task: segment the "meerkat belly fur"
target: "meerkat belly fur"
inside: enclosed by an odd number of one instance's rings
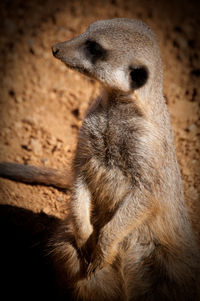
[[[95,22],[80,36],[69,41],[57,44],[52,48],[54,56],[62,61],[69,67],[96,79],[102,83],[103,91],[101,95],[87,112],[79,134],[78,143],[73,165],[74,177],[73,194],[68,215],[55,232],[50,241],[51,251],[60,281],[75,300],[149,300],[198,300],[197,279],[199,262],[198,249],[191,228],[185,205],[179,169],[177,163],[169,117],[162,90],[162,65],[158,46],[155,35],[149,27],[140,21],[128,19],[114,19]]]

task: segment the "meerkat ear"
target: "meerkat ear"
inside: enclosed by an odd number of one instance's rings
[[[144,66],[139,66],[135,67],[130,67],[130,78],[131,82],[130,83],[131,89],[137,89],[143,86],[147,82],[148,78],[148,69]]]

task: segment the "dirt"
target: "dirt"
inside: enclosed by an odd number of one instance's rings
[[[85,30],[89,24],[98,19],[106,19],[118,17],[140,18],[150,25],[157,34],[162,56],[164,69],[164,94],[167,101],[174,133],[176,151],[184,185],[185,197],[192,226],[198,238],[200,233],[200,155],[200,38],[199,34],[200,24],[200,7],[197,1],[125,1],[121,0],[105,1],[69,1],[55,0],[42,1],[36,0],[22,1],[7,1],[0,2],[0,109],[0,161],[12,161],[25,164],[40,165],[62,169],[71,165],[76,145],[78,132],[87,107],[99,92],[99,84],[92,80],[66,68],[63,64],[52,56],[51,46],[57,42],[71,39]],[[20,296],[25,298],[26,292],[38,296],[38,291],[42,291],[45,298],[56,295],[56,300],[60,300],[54,289],[54,272],[43,258],[45,241],[46,237],[57,221],[66,215],[66,203],[70,201],[71,191],[63,191],[50,187],[28,185],[0,179],[1,225],[2,233],[3,252],[5,260],[4,274],[5,284],[15,288],[15,293],[6,289],[7,296]]]

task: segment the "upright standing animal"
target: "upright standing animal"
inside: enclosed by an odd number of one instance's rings
[[[59,227],[50,241],[51,249],[57,271],[67,292],[71,294],[73,300],[103,301],[128,300],[134,301],[177,300],[198,300],[197,279],[199,264],[199,251],[189,221],[184,199],[180,173],[177,163],[168,112],[163,95],[162,78],[162,67],[159,50],[155,35],[150,28],[141,21],[123,18],[94,22],[83,34],[69,41],[56,44],[53,48],[53,55],[62,61],[69,67],[96,79],[102,83],[103,91],[100,97],[96,100],[88,111],[81,127],[73,166],[74,174],[73,197],[71,201],[69,214]]]

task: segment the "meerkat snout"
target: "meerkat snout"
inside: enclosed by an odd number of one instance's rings
[[[58,55],[59,49],[56,45],[55,45],[53,46],[52,47],[52,53],[56,58],[57,53]]]
[[[58,43],[52,46],[52,52],[53,56],[61,60],[62,60],[62,58],[64,54],[64,52],[66,56],[66,51],[63,46],[62,44],[65,44],[65,42],[63,43]]]

